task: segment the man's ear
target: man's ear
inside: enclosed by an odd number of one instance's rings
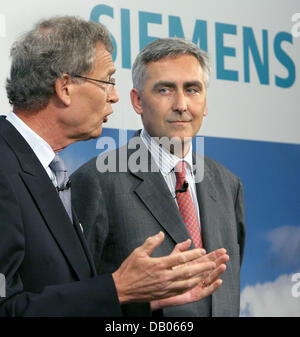
[[[69,106],[71,103],[71,95],[73,82],[68,74],[62,74],[62,76],[56,80],[55,84],[55,88],[57,97],[65,106]]]
[[[132,105],[137,114],[142,115],[143,113],[142,100],[139,89],[134,88],[130,91],[131,103]]]

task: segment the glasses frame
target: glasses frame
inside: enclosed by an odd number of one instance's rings
[[[73,77],[77,78],[81,78],[83,79],[95,81],[101,83],[108,84],[114,86],[117,84],[115,82],[102,80],[92,78],[79,75],[74,75]]]

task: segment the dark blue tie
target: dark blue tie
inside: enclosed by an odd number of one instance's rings
[[[54,173],[56,177],[57,183],[57,187],[56,187],[59,194],[61,200],[72,222],[72,216],[71,197],[71,193],[70,182],[67,170],[65,165],[63,161],[57,153],[49,166]]]

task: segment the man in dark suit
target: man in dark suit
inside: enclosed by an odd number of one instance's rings
[[[170,306],[162,310],[165,316],[239,316],[240,271],[245,241],[245,227],[243,193],[241,181],[225,168],[212,160],[192,152],[192,139],[198,132],[201,126],[203,117],[207,115],[206,96],[210,71],[207,55],[193,44],[181,39],[158,39],[144,48],[137,57],[132,69],[133,85],[131,92],[131,101],[134,109],[141,117],[144,128],[126,146],[94,159],[76,171],[72,177],[73,189],[73,202],[80,219],[85,225],[85,230],[99,273],[108,272],[119,266],[122,260],[134,246],[141,244],[145,238],[159,230],[163,230],[166,238],[162,245],[154,252],[155,257],[169,254],[177,243],[187,239],[192,240],[192,247],[203,247],[209,252],[213,252],[222,247],[228,251],[229,259],[226,270],[219,270],[218,276],[222,275],[223,285],[210,296],[198,297],[197,301],[174,307],[170,301]]]
[[[6,297],[0,298],[0,316],[120,316],[124,314],[145,315],[150,314],[150,300],[153,308],[165,306],[175,295],[175,301],[186,301],[196,285],[205,280],[206,273],[216,267],[215,258],[208,259],[203,256],[204,250],[182,251],[186,243],[179,245],[169,257],[153,258],[149,255],[164,241],[163,232],[149,238],[129,255],[119,268],[110,274],[97,276],[94,263],[75,213],[72,211],[68,175],[58,152],[73,142],[98,137],[102,129],[102,124],[112,112],[111,104],[119,101],[112,76],[115,70],[111,55],[112,47],[108,32],[103,26],[72,17],[61,17],[42,21],[13,45],[11,52],[12,60],[11,73],[6,86],[9,99],[14,111],[0,118],[0,151],[2,158],[0,166],[0,272],[6,279]],[[202,290],[210,293],[213,287]],[[147,302],[142,304],[134,302]]]

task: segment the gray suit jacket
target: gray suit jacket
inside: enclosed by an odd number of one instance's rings
[[[97,272],[101,274],[111,272],[117,269],[122,262],[135,248],[143,243],[146,238],[163,230],[165,234],[165,241],[154,251],[153,256],[161,256],[169,254],[176,244],[190,238],[177,206],[160,172],[135,172],[129,167],[127,172],[99,173],[96,166],[97,158],[94,158],[79,169],[71,176],[72,186],[72,202],[82,224],[95,260]],[[240,180],[228,170],[213,160],[205,158],[204,163],[204,178],[196,187],[200,211],[201,225],[204,247],[209,252],[222,247],[226,249],[230,257],[226,270],[222,277],[223,285],[211,296],[198,302],[180,306],[162,309],[164,316],[191,317],[196,316],[239,316],[240,286],[240,266],[242,259],[245,241],[245,228],[243,190]],[[117,167],[119,154],[126,149],[128,159],[134,151],[124,147],[111,153],[111,159],[115,156]]]

